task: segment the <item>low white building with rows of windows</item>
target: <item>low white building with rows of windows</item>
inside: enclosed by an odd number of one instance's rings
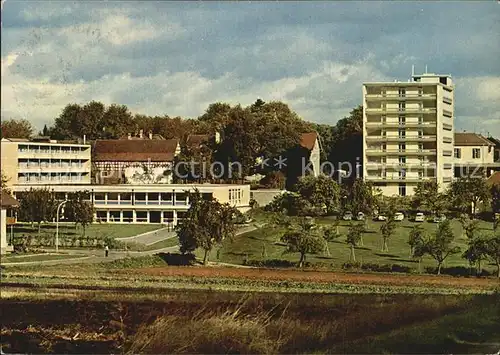
[[[177,225],[183,218],[190,205],[188,192],[198,190],[202,197],[208,198],[213,197],[221,203],[228,203],[244,213],[250,209],[250,185],[229,185],[209,184],[185,185],[149,184],[139,185],[122,184],[118,185],[49,185],[45,186],[55,193],[56,199],[63,201],[68,197],[68,193],[80,191],[89,191],[90,199],[95,209],[95,221],[105,223],[160,223],[173,226]],[[30,186],[17,185],[13,187],[13,193],[18,199],[24,192],[29,191]]]

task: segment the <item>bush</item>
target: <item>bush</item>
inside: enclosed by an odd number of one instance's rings
[[[190,266],[195,264],[196,260],[196,258],[194,254],[167,253],[160,253],[158,254],[157,254],[161,259],[169,265],[174,266]]]
[[[382,265],[374,263],[361,263],[357,262],[355,263],[347,262],[342,265],[342,269],[347,270],[361,270],[375,272],[387,272],[406,273],[410,273],[414,272],[414,269],[408,266],[397,264],[382,264]]]
[[[286,260],[276,259],[268,259],[266,260],[250,260],[245,263],[245,265],[258,267],[279,268],[284,268],[295,267],[297,263]]]
[[[470,267],[458,266],[453,267],[441,267],[441,274],[445,274],[447,275],[464,277],[473,276],[491,276],[494,274],[486,270],[482,269],[480,275],[477,274],[477,269],[475,268],[471,269]],[[437,267],[426,267],[424,272],[431,274],[437,274]]]
[[[274,197],[273,201],[265,207],[266,210],[272,212],[284,213],[290,216],[307,216],[311,209],[311,205],[308,201],[303,199],[299,194],[295,193],[291,193],[287,192]]]

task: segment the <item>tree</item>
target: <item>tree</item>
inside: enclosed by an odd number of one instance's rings
[[[396,223],[394,219],[398,208],[397,201],[395,198],[391,198],[383,205],[383,210],[387,218],[384,222],[380,227],[381,234],[382,238],[382,252],[389,252],[388,241],[393,234],[396,228]]]
[[[490,189],[491,201],[491,207],[493,215],[493,227],[496,232],[500,219],[500,217],[497,215],[500,214],[500,184],[498,183],[497,183],[492,185]]]
[[[338,226],[332,226],[325,228],[323,231],[323,237],[325,241],[325,250],[327,254],[327,256],[331,256],[328,243],[331,242],[335,241],[341,236],[338,232]]]
[[[496,265],[497,269],[497,277],[500,278],[500,234],[496,233],[494,236],[488,239],[487,240],[485,247],[485,255]]]
[[[0,190],[6,192],[6,193],[11,194],[11,192],[7,184],[9,184],[8,183],[10,179],[6,177],[6,176],[3,171],[4,170],[0,170],[1,181]]]
[[[414,225],[410,231],[408,239],[408,244],[410,247],[410,257],[415,257],[414,253],[417,246],[422,244],[425,238],[425,232],[423,228],[419,225]]]
[[[102,121],[100,125],[102,126],[102,137],[110,139],[116,139],[124,136],[128,134],[134,127],[132,115],[128,109],[127,106],[123,105],[112,104],[103,112],[102,117]]]
[[[290,216],[306,216],[311,209],[311,205],[308,200],[303,199],[301,195],[297,193],[290,192],[286,192],[279,195],[275,196],[272,202],[264,208],[269,211],[281,213]]]
[[[14,118],[9,120],[2,120],[0,129],[1,133],[1,138],[31,138],[34,128],[28,120],[24,119],[15,120]]]
[[[351,223],[348,230],[346,241],[350,248],[350,256],[349,260],[352,262],[356,262],[355,253],[355,247],[357,246],[360,241],[362,237],[362,233],[364,232],[364,226],[361,224],[357,224]]]
[[[210,253],[214,246],[221,243],[224,239],[233,239],[235,232],[235,226],[234,222],[235,208],[227,204],[222,204],[212,197],[209,199],[202,197],[198,190],[189,193],[189,197],[191,204],[182,223],[176,227],[176,232],[179,239],[181,253],[189,253],[200,247],[204,250],[204,255],[203,262],[205,266],[208,262]]]
[[[90,201],[90,193],[87,191],[77,191],[79,192],[69,193],[68,196],[68,201],[65,206],[64,213],[66,218],[73,221],[76,225],[80,224],[83,230],[81,235],[84,237],[86,233],[86,227],[92,223],[94,218],[94,210],[93,206]]]
[[[439,184],[435,181],[429,180],[427,181],[422,181],[417,184],[413,198],[413,203],[419,208],[427,208],[431,213],[436,214],[441,214],[445,206],[445,196],[439,192]]]
[[[468,260],[470,265],[477,265],[477,274],[480,275],[481,273],[481,261],[487,257],[487,237],[483,236],[469,238],[468,243],[468,249],[463,252],[462,257]]]
[[[468,212],[473,219],[478,205],[481,201],[487,203],[490,197],[490,192],[485,179],[468,177],[464,177],[452,182],[449,191],[449,197],[452,202],[452,205],[463,212]]]
[[[417,245],[415,252],[418,255],[429,254],[438,264],[437,269],[438,276],[441,272],[442,265],[448,256],[455,254],[460,252],[460,248],[453,245],[454,236],[448,219],[439,224],[435,234],[426,239],[421,245]]]
[[[306,200],[311,204],[314,209],[320,213],[324,211],[328,214],[331,214],[338,210],[340,197],[340,187],[332,178],[322,175],[316,177],[310,175],[300,178],[296,186],[296,191],[301,195],[302,199]]]
[[[355,179],[352,185],[346,189],[347,200],[353,212],[371,213],[376,202],[376,200],[373,191],[373,187],[372,183],[359,178],[360,179]]]
[[[52,220],[55,216],[57,205],[54,195],[48,188],[42,188],[38,189],[30,188],[30,190],[20,194],[19,199],[20,202],[19,213],[21,220],[25,220],[29,222],[38,224],[38,235],[40,235],[41,223]]]
[[[297,267],[303,268],[307,254],[315,254],[325,250],[325,242],[322,236],[317,231],[313,222],[304,218],[300,218],[298,224],[292,224],[286,231],[281,238],[281,241],[286,244],[286,253],[300,253],[300,259]]]

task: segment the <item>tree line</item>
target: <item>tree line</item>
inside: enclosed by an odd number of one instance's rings
[[[215,160],[227,164],[236,161],[240,162],[244,168],[243,175],[255,173],[255,160],[261,157],[272,158],[279,156],[305,154],[296,150],[302,133],[314,131],[318,132],[322,149],[321,160],[334,162],[349,161],[354,165],[357,158],[362,156],[362,107],[358,106],[342,119],[332,118],[332,122],[338,121],[336,125],[318,124],[304,120],[285,103],[278,101],[265,102],[259,99],[247,107],[219,102],[210,104],[203,114],[196,118],[171,117],[167,115],[153,116],[131,113],[127,106],[116,104],[107,106],[95,100],[82,105],[74,103],[65,106],[49,127],[45,126],[38,134],[61,140],[83,139],[84,134],[89,142],[98,139],[116,139],[140,132],[160,135],[167,139],[176,138],[181,139],[182,155],[179,159],[199,159],[207,161]],[[31,138],[36,131],[28,120],[2,120],[1,135],[5,138]],[[184,144],[188,136],[194,134],[214,135],[218,131],[222,139],[220,144],[210,144],[205,151],[194,150]],[[271,167],[266,171],[259,171],[265,175],[276,172],[275,168]],[[290,175],[291,171],[281,172]]]

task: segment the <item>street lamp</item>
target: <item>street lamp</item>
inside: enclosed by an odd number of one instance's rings
[[[59,204],[56,211],[56,235],[55,244],[56,252],[58,252],[59,240],[59,233],[58,229],[59,223],[59,213],[60,209],[64,204],[68,202],[68,200],[65,200]]]

